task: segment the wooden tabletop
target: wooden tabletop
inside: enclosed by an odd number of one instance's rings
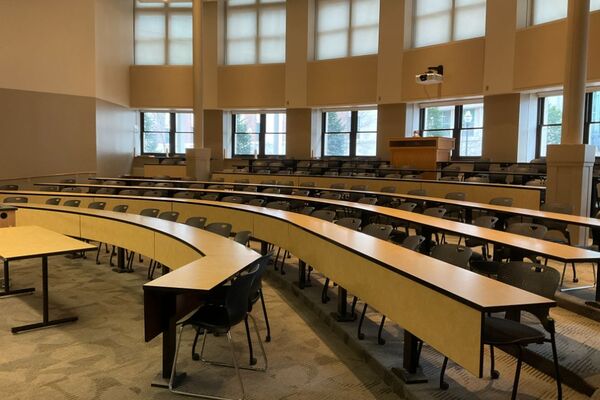
[[[96,249],[96,246],[84,242],[44,228],[36,226],[19,226],[19,227],[0,228],[0,259],[9,261],[17,259],[34,257],[39,256],[47,256]]]

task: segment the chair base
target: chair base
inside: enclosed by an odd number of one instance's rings
[[[428,379],[423,372],[421,367],[418,367],[415,373],[410,372],[404,368],[395,368],[395,367],[390,370],[403,381],[407,384],[416,384],[427,383]]]

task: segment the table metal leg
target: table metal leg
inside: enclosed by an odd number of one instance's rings
[[[159,313],[161,314],[162,328],[162,370],[155,378],[150,385],[156,387],[168,388],[168,386],[176,350],[177,329],[177,318],[176,316],[177,302],[176,296],[165,296],[161,302]],[[185,373],[178,373],[178,379],[185,377]]]
[[[11,328],[12,333],[14,334],[30,330],[62,324],[77,321],[79,317],[69,317],[60,319],[52,320],[49,319],[49,313],[48,280],[48,261],[47,256],[42,256],[42,274],[43,318],[42,322]]]
[[[303,260],[299,260],[299,264],[298,271],[299,274],[298,285],[300,289],[304,289],[306,285],[306,264]]]
[[[348,312],[347,295],[347,290],[344,288],[338,285],[338,298],[337,309],[339,310],[331,315],[339,322],[350,322],[356,320],[356,314]]]
[[[392,372],[399,376],[402,380],[408,384],[426,383],[428,381],[426,377],[419,366],[419,359],[420,355],[419,346],[419,339],[406,330],[404,332],[404,345],[403,368],[392,368]]]
[[[112,269],[114,272],[123,273],[127,272],[131,272],[133,271],[129,271],[125,264],[125,252],[124,248],[118,246],[117,251],[117,267]]]
[[[4,280],[3,285],[4,291],[0,293],[0,297],[5,297],[23,294],[31,293],[35,291],[35,288],[25,288],[21,289],[11,290],[10,289],[9,261],[4,261],[3,274],[4,272]]]

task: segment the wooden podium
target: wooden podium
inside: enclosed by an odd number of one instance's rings
[[[16,220],[15,215],[17,208],[12,206],[0,206],[0,228],[9,227],[14,227],[16,224]]]
[[[409,165],[426,170],[437,170],[437,162],[450,161],[451,157],[451,152],[454,148],[454,139],[442,137],[400,137],[390,139],[389,144],[391,155],[391,164],[395,167],[405,166]],[[437,179],[437,172],[430,171],[423,173],[423,177],[427,179]]]

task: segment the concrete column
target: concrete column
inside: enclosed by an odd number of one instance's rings
[[[194,118],[194,149],[186,149],[186,161],[187,163],[186,174],[197,179],[208,179],[210,174],[210,149],[204,148],[204,134],[203,73],[202,57],[203,45],[203,0],[193,0],[193,96]]]
[[[595,146],[583,145],[583,137],[585,86],[587,59],[588,26],[589,14],[589,0],[569,0],[567,23],[567,51],[565,65],[563,119],[561,141],[561,145],[548,145],[548,175],[546,201],[551,202],[562,202],[571,203],[575,215],[589,216],[593,167],[595,156]],[[573,244],[583,244],[587,238],[587,229],[572,227],[571,232],[571,237]]]
[[[567,23],[567,51],[565,64],[562,131],[561,144],[583,144],[584,109],[585,99],[585,84],[587,68],[587,50],[590,0],[569,0]]]

